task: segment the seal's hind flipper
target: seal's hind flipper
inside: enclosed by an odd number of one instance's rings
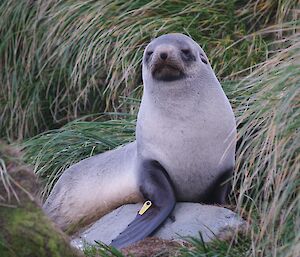
[[[141,166],[141,183],[140,190],[145,199],[149,199],[144,205],[135,218],[124,231],[120,233],[118,237],[112,241],[111,246],[118,248],[122,248],[145,238],[153,233],[171,213],[175,206],[176,201],[173,189],[170,180],[166,171],[157,161],[145,161]]]
[[[161,213],[157,207],[152,206],[147,212],[142,215],[138,214],[135,218],[128,226],[124,231],[120,233],[118,237],[112,241],[111,246],[113,246],[117,248],[123,248],[148,236],[166,219],[166,217],[160,215]]]

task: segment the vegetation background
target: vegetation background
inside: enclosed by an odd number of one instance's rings
[[[250,223],[247,234],[242,236],[236,235],[233,240],[205,245],[199,240],[192,239],[193,247],[182,249],[178,255],[183,256],[300,256],[300,136],[299,132],[300,122],[300,5],[298,0],[169,0],[126,0],[69,0],[2,0],[0,4],[0,136],[4,141],[22,146],[26,162],[32,164],[44,185],[42,196],[46,197],[63,171],[72,164],[88,156],[105,151],[134,140],[136,114],[138,109],[142,91],[141,64],[143,49],[152,38],[165,33],[178,32],[188,34],[203,47],[234,109],[238,126],[238,136],[237,163],[231,195],[231,202]],[[86,250],[86,256],[94,256],[97,250]],[[1,165],[5,166],[4,158],[0,155]]]

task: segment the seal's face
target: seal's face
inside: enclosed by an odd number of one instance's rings
[[[147,70],[147,73],[150,73],[153,79],[159,81],[173,81],[183,79],[187,77],[195,77],[203,65],[208,65],[207,59],[203,51],[197,43],[190,38],[182,34],[167,34],[154,39],[145,49],[143,61],[143,68]]]

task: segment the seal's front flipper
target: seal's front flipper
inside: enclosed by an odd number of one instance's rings
[[[111,246],[118,248],[122,248],[145,238],[153,233],[171,213],[175,206],[176,201],[174,191],[167,173],[165,169],[156,161],[145,161],[141,166],[140,190],[146,200],[146,201],[134,220],[132,221],[124,231],[120,233],[118,237],[112,241]]]

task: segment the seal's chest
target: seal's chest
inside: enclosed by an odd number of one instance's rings
[[[184,165],[193,166],[207,158],[207,151],[210,151],[212,146],[218,147],[219,142],[216,141],[212,133],[212,128],[206,129],[204,122],[200,123],[193,122],[193,126],[187,123],[174,124],[166,123],[158,123],[154,128],[148,127],[144,129],[142,134],[143,146],[150,155],[156,159],[167,160],[175,165]]]
[[[222,157],[226,151],[231,140],[228,140],[228,137],[231,133],[235,125],[231,109],[222,108],[217,114],[213,104],[201,104],[205,106],[196,106],[194,111],[180,113],[180,111],[175,109],[168,115],[164,112],[153,109],[147,115],[142,111],[140,114],[138,122],[137,140],[141,146],[142,155],[147,159],[153,159],[159,161],[165,168],[168,167],[170,171],[176,173],[184,170],[192,172],[203,171],[208,169],[214,172]],[[188,106],[190,110],[192,106]]]

